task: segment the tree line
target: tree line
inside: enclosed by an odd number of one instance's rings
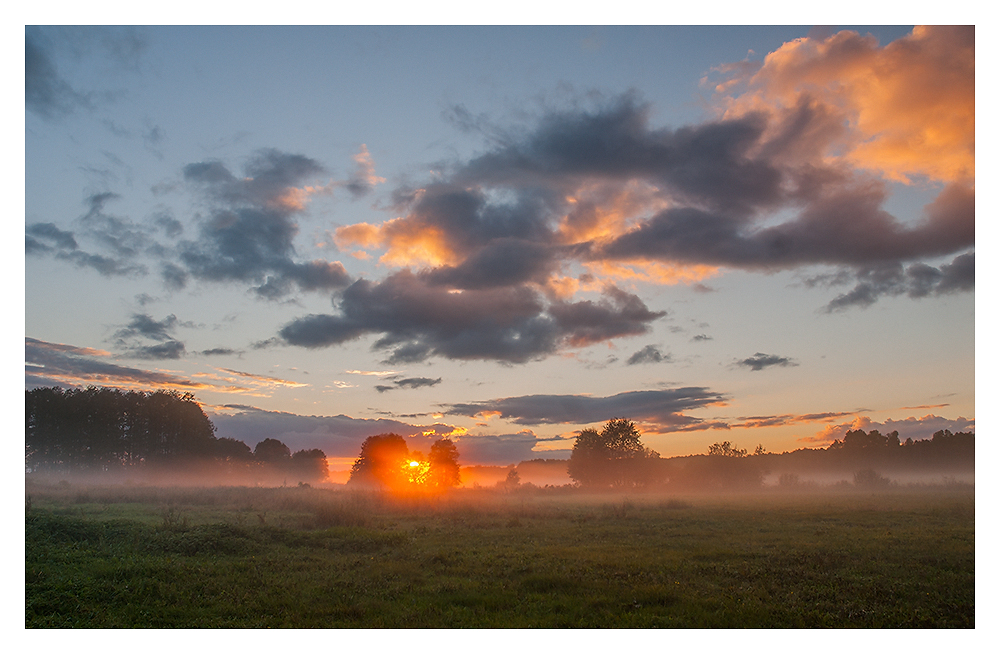
[[[326,454],[319,449],[301,450],[294,453],[281,441],[269,438],[261,441],[253,450],[241,440],[215,437],[215,428],[192,394],[170,390],[140,391],[91,386],[85,389],[38,388],[25,392],[25,467],[27,473],[68,473],[109,474],[135,472],[195,471],[221,474],[236,483],[251,481],[323,481],[327,475]]]
[[[883,435],[878,431],[852,430],[826,448],[798,450],[779,454],[769,453],[759,444],[752,453],[727,441],[718,442],[709,446],[706,454],[664,459],[641,443],[641,435],[633,423],[625,418],[614,418],[599,431],[585,428],[578,434],[568,464],[568,473],[577,486],[592,489],[617,489],[659,487],[678,489],[749,489],[761,487],[767,474],[790,469],[811,472],[840,472],[861,470],[862,476],[855,479],[881,478],[872,467],[896,471],[973,469],[975,460],[975,434],[963,432],[938,431],[929,439],[899,441],[898,431]]]

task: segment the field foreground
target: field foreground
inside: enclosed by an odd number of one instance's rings
[[[659,627],[975,627],[975,496],[971,487],[894,488],[876,492],[853,489],[817,490],[799,493],[763,492],[739,496],[677,495],[588,496],[571,493],[504,494],[494,491],[457,491],[444,497],[391,499],[377,494],[308,488],[189,488],[49,486],[30,482],[26,486],[26,627],[282,627],[315,628],[442,627],[446,628]]]

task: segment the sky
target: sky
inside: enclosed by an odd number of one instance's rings
[[[667,457],[705,452],[716,441],[775,452],[826,446],[852,428],[898,431],[901,439],[975,429],[975,29],[950,27],[38,27],[25,27],[25,387],[99,385],[192,392],[223,435],[254,444],[270,436],[298,449],[320,447],[335,469],[348,469],[367,435],[400,432],[420,451],[445,435],[456,441],[463,464],[505,465],[535,458],[567,458],[577,432],[623,416],[637,423],[645,444]]]

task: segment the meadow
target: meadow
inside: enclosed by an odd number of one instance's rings
[[[462,488],[440,496],[390,497],[376,493],[301,486],[288,488],[93,486],[27,481],[25,521],[25,626],[56,628],[138,627],[451,628],[677,627],[694,628],[975,628],[975,496],[973,487],[959,484],[869,490],[846,487],[784,491],[775,487],[738,495],[674,494],[587,495],[561,487],[512,492]]]

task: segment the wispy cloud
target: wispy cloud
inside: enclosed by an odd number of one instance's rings
[[[376,385],[375,388],[379,393],[383,393],[387,391],[403,388],[417,389],[418,388],[435,386],[443,381],[440,377],[435,379],[423,377],[416,377],[414,378],[407,378],[391,380],[393,385]]]
[[[520,425],[563,424],[583,425],[604,422],[617,416],[626,416],[658,433],[712,429],[728,429],[729,425],[716,421],[708,421],[688,415],[688,411],[726,404],[725,396],[702,387],[685,387],[665,390],[632,391],[604,397],[596,397],[585,395],[535,395],[511,397],[478,402],[442,405],[447,414],[473,417],[495,415]]]
[[[191,391],[205,389],[221,390],[210,384],[193,381],[171,373],[146,370],[123,366],[110,362],[111,353],[90,348],[80,348],[63,344],[50,343],[27,337],[25,341],[26,386],[32,387],[45,386],[107,385],[128,388],[171,388]]]
[[[790,358],[776,355],[757,352],[753,356],[740,360],[736,361],[734,365],[747,367],[752,371],[759,371],[769,367],[777,366],[780,367],[792,367],[800,365]]]

